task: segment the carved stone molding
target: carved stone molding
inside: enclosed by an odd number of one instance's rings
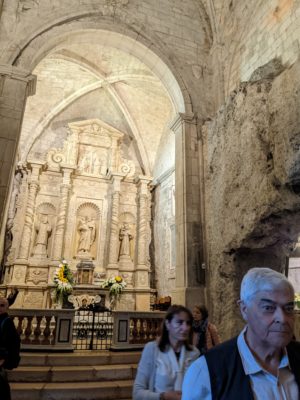
[[[27,274],[26,283],[33,283],[34,285],[45,284],[47,283],[48,277],[48,267],[47,269],[43,268],[30,268],[29,266]]]

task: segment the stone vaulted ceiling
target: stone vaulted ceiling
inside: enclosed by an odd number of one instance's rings
[[[19,157],[23,162],[37,142],[44,136],[49,133],[49,127],[63,115],[66,126],[68,117],[79,120],[85,118],[102,118],[128,135],[128,140],[134,143],[137,158],[140,162],[145,173],[152,174],[160,143],[169,132],[168,125],[174,116],[174,110],[169,96],[161,82],[143,62],[119,48],[110,46],[100,43],[95,33],[84,33],[65,40],[54,48],[46,57],[42,59],[33,71],[37,76],[37,86],[36,95],[28,99],[24,119],[20,144],[20,152]],[[71,108],[73,111],[72,116],[65,111]],[[93,93],[93,100],[85,100]],[[93,116],[93,110],[98,114]],[[49,146],[53,145],[50,140]]]

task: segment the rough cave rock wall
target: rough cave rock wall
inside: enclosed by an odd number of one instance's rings
[[[208,250],[209,302],[212,306],[212,316],[215,323],[219,326],[224,338],[229,337],[236,333],[242,325],[236,301],[239,297],[239,288],[242,277],[249,268],[256,266],[267,266],[283,272],[287,256],[293,247],[300,232],[300,60],[275,78],[242,83],[231,95],[212,121],[205,124],[202,131],[202,136],[205,158],[205,210]]]

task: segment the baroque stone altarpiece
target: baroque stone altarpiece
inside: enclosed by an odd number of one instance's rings
[[[17,172],[12,196],[10,213],[13,217],[10,225],[12,240],[6,263],[5,283],[7,287],[17,286],[21,291],[14,306],[28,308],[39,308],[50,307],[54,272],[62,258],[67,260],[77,279],[76,289],[81,295],[85,291],[92,294],[99,293],[101,282],[108,277],[120,274],[128,282],[117,308],[125,310],[149,310],[150,300],[149,275],[150,209],[149,185],[151,177],[136,174],[135,163],[131,160],[122,158],[121,145],[125,134],[97,119],[68,123],[70,132],[62,148],[54,148],[47,151],[46,162],[35,159],[29,159],[27,168]]]

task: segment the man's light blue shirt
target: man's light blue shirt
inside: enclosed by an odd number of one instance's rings
[[[249,376],[254,398],[256,400],[294,400],[298,399],[298,387],[294,376],[290,369],[287,353],[285,353],[281,360],[278,371],[278,376],[276,377],[262,368],[256,360],[249,348],[244,337],[246,331],[246,327],[238,337],[237,343],[242,362],[244,368],[245,374]],[[211,391],[210,378],[208,368],[205,357],[202,356],[191,365],[186,374],[184,379],[182,400],[212,400]]]

